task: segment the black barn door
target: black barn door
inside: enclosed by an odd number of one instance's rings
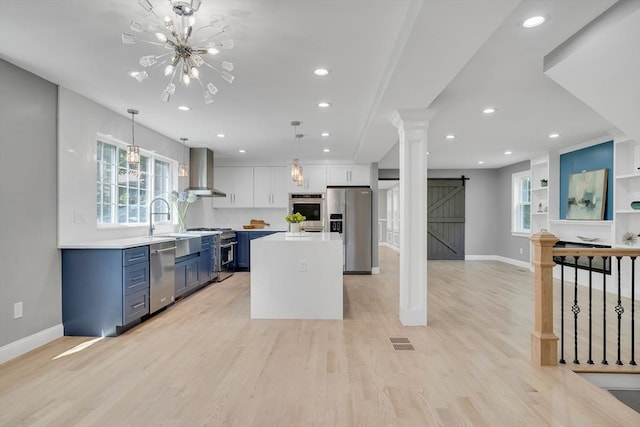
[[[465,188],[463,179],[450,180],[440,179],[428,179],[427,203],[428,215],[428,235],[427,239],[428,259],[439,260],[464,260],[465,235],[464,231],[465,223]]]

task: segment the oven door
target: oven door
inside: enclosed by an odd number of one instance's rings
[[[220,271],[234,271],[234,249],[238,242],[232,241],[223,241],[220,246]]]
[[[321,202],[299,202],[293,201],[291,204],[291,210],[293,214],[298,212],[302,215],[306,217],[306,221],[317,221],[322,222],[323,219],[322,216],[323,207]]]

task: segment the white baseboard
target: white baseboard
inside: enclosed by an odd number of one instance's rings
[[[64,334],[64,329],[63,324],[60,324],[15,341],[4,346],[0,347],[0,364],[4,363],[12,359],[28,352],[63,336]]]
[[[528,262],[513,259],[496,255],[466,255],[465,260],[486,260],[503,262],[509,264],[523,268],[530,269],[531,267],[530,263]]]

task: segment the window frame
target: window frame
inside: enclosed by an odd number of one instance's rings
[[[111,136],[98,133],[95,145],[96,149],[95,164],[96,169],[95,180],[96,198],[94,199],[95,213],[95,222],[98,229],[128,228],[137,227],[149,227],[148,211],[150,203],[155,197],[161,197],[168,201],[172,191],[176,191],[178,183],[177,174],[178,161],[147,150],[140,148],[140,155],[147,158],[149,165],[147,175],[146,197],[145,204],[125,205],[129,207],[142,207],[146,209],[144,217],[137,216],[143,221],[120,223],[118,219],[120,205],[118,201],[119,193],[118,175],[119,171],[119,150],[125,150],[130,144],[117,139]],[[102,217],[98,215],[99,203],[98,196],[101,190],[100,185],[104,185],[105,180],[99,169],[100,155],[98,151],[100,143],[116,146],[115,163],[109,163],[116,169],[111,169],[111,188],[111,219],[115,222],[100,222]],[[167,188],[166,194],[155,195],[157,174],[155,170],[157,161],[168,163],[168,174],[162,174],[163,180],[169,180],[160,187]],[[172,215],[170,220],[164,219],[160,216],[154,220],[154,224],[170,224],[175,225],[175,215]],[[165,212],[167,207],[163,204],[157,204],[158,211]],[[171,205],[169,213],[174,213]]]
[[[523,236],[528,237],[531,233],[531,170],[524,170],[526,171],[517,172],[512,174],[511,211],[511,232],[513,236]],[[522,220],[521,207],[529,206],[528,222],[529,228],[524,228],[523,224],[521,224]],[[524,179],[528,180],[527,198],[523,198],[522,183]]]

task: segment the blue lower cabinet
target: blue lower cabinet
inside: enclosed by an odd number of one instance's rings
[[[184,257],[178,258],[175,265],[175,297],[180,297],[201,285],[200,274],[200,254],[195,254]]]
[[[65,336],[114,336],[136,322],[149,313],[149,264],[148,245],[126,249],[62,249],[62,314]]]
[[[203,285],[207,283],[216,278],[212,274],[211,261],[212,263],[212,250],[213,240],[212,236],[203,236],[201,239],[201,249],[199,262],[200,272],[200,280]]]
[[[250,240],[249,236],[250,232],[244,231],[236,231],[237,243],[235,258],[236,270],[243,271],[247,271],[250,267]]]
[[[236,259],[236,269],[242,271],[250,271],[250,242],[251,240],[267,236],[276,233],[276,231],[236,231],[236,235],[238,241]]]

